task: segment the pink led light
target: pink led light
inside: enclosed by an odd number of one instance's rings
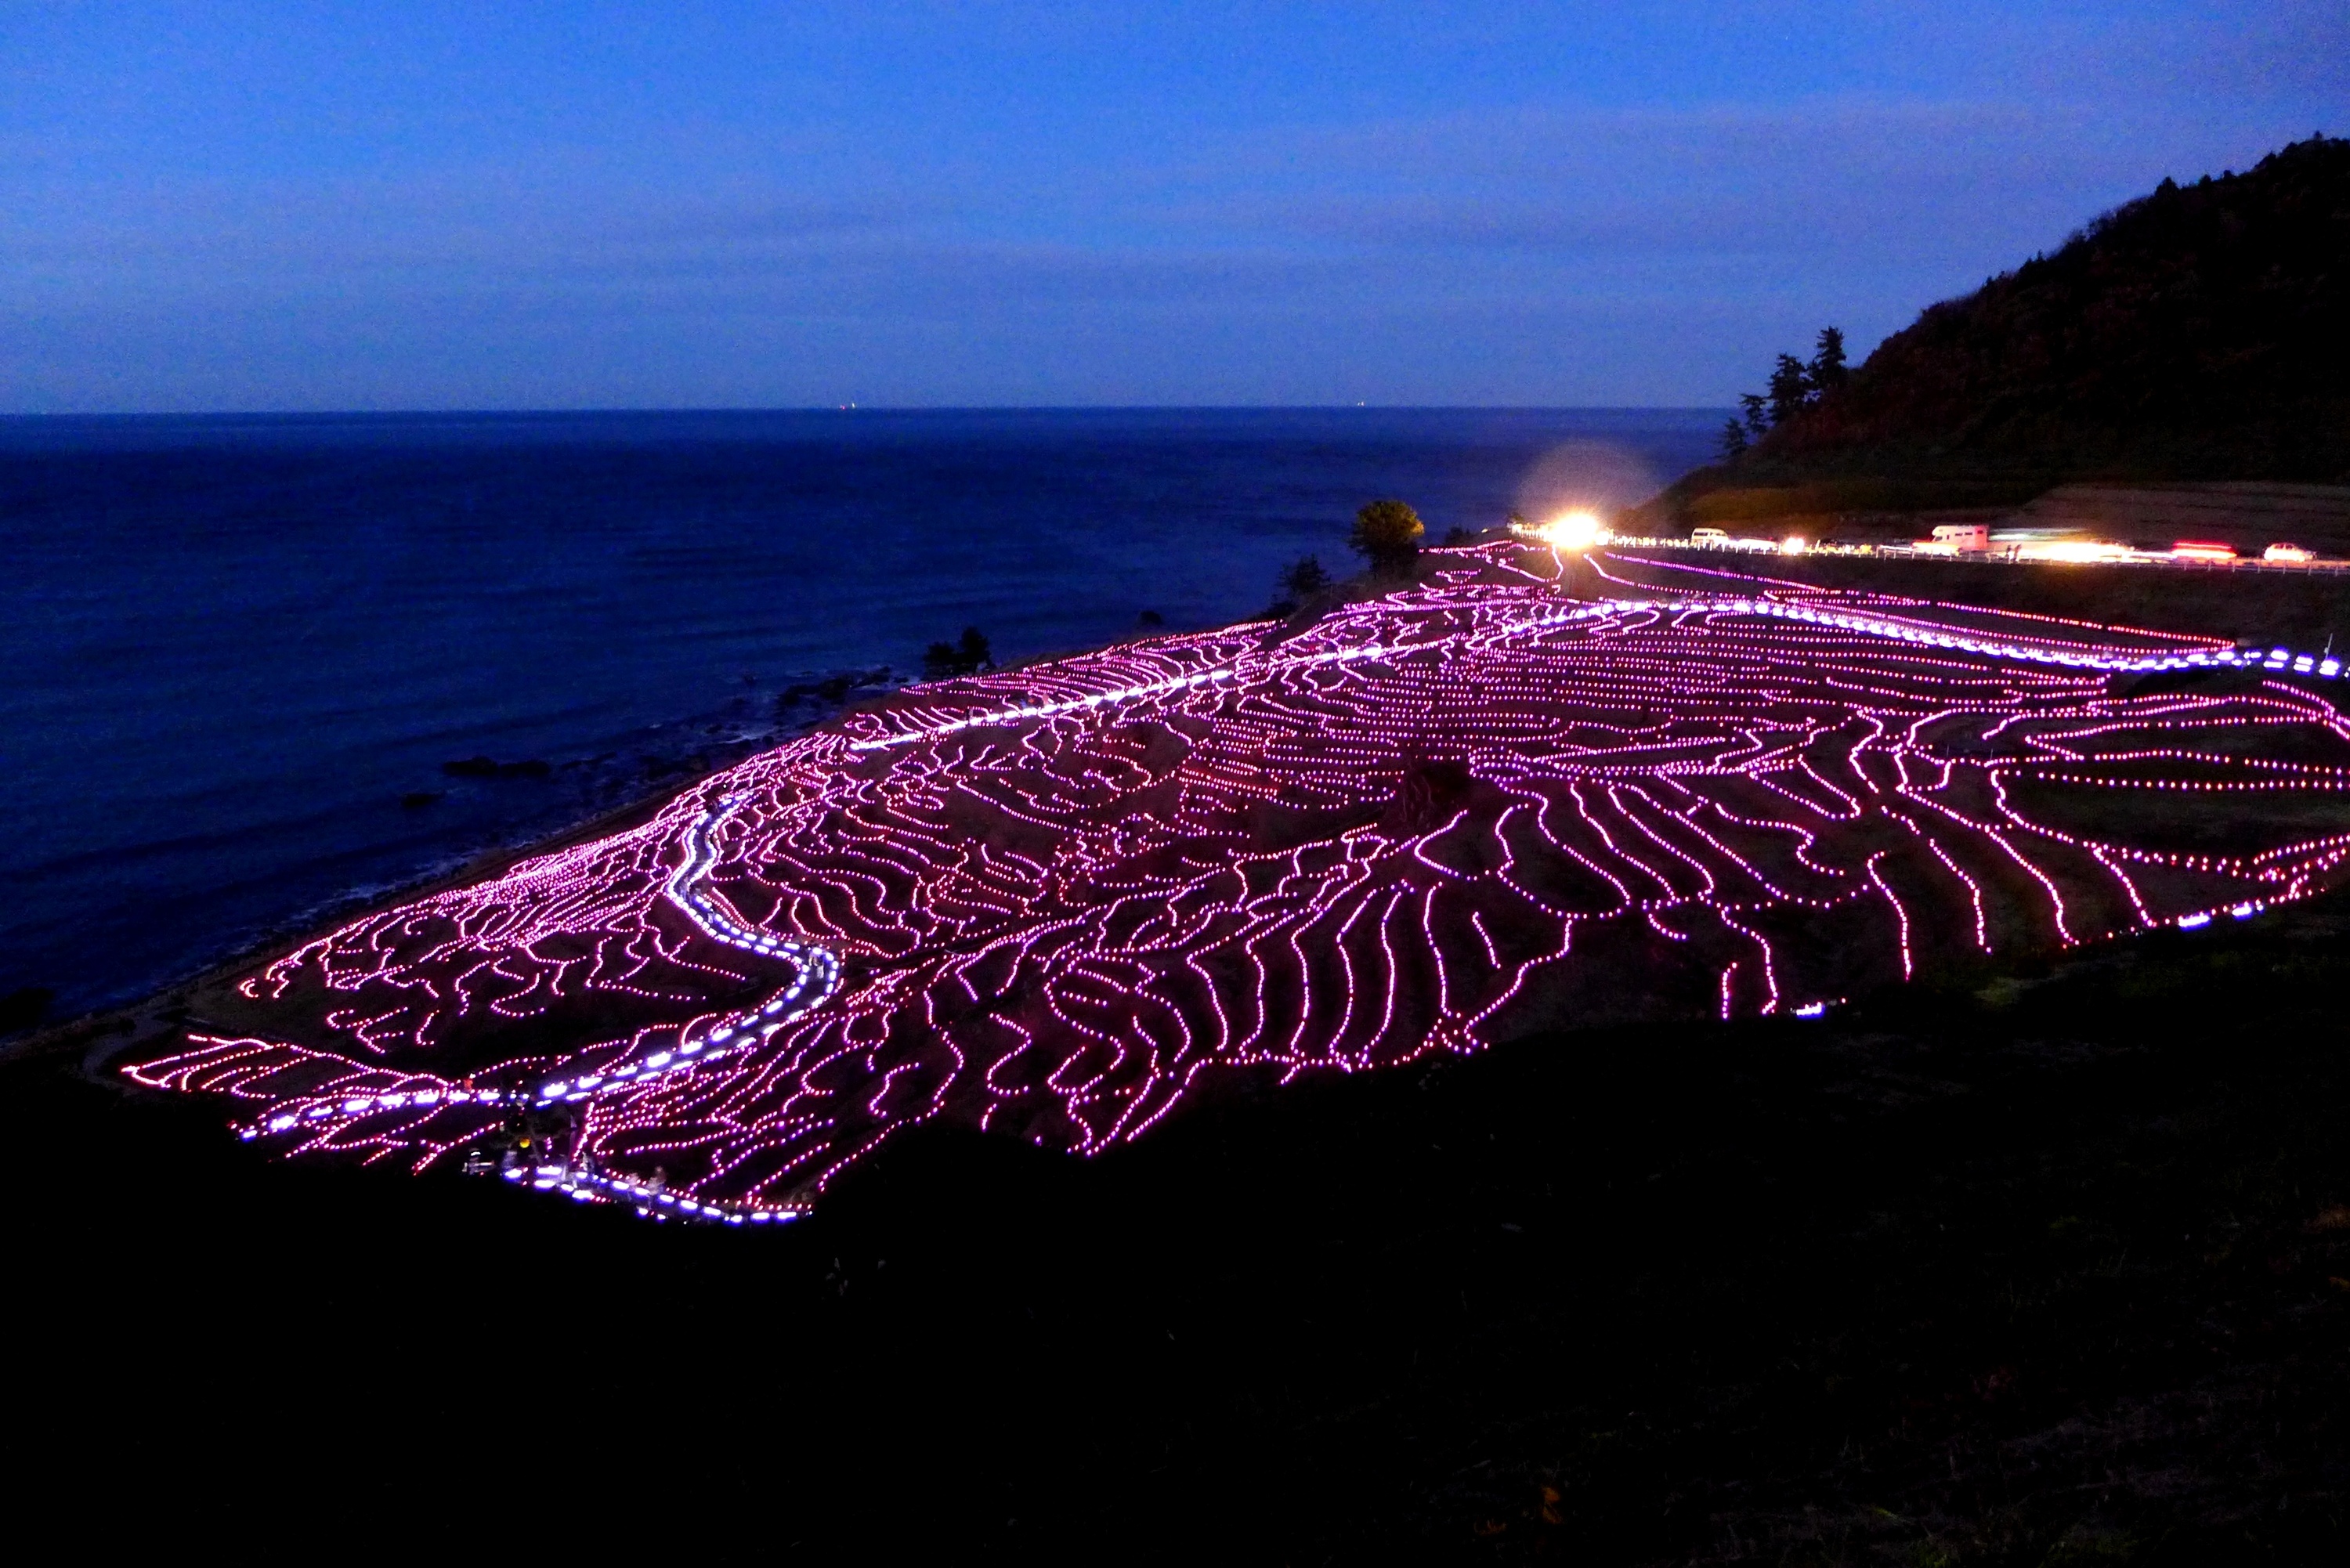
[[[765,1222],[802,1213],[836,1175],[906,1126],[943,1118],[1085,1154],[1132,1138],[1167,1116],[1210,1074],[1364,1071],[1588,1018],[1797,1012],[1914,973],[1921,955],[1963,944],[2071,943],[2303,896],[2343,877],[2350,834],[2274,838],[2241,854],[2167,849],[2147,833],[2095,835],[2064,811],[2068,799],[2193,799],[2227,813],[2350,790],[2350,727],[2324,700],[2284,682],[2227,696],[2108,696],[2107,671],[2181,667],[2175,638],[1859,595],[1690,597],[1657,604],[1567,601],[1506,545],[1464,551],[1435,586],[1345,608],[1284,643],[1258,626],[1157,639],[1013,673],[942,683],[745,763],[675,800],[644,826],[350,924],[246,978],[236,1031],[128,1070],[141,1083],[236,1101],[248,1135],[288,1151],[432,1165],[532,1108],[568,1117],[559,1153],[507,1173],[536,1188],[702,1220]]]

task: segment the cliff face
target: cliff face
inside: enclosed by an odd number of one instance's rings
[[[2334,480],[2350,471],[2350,140],[2320,137],[2288,146],[2245,172],[2160,188],[2093,222],[2052,254],[2037,257],[1966,296],[1935,305],[1878,348],[1844,385],[1770,431],[1741,468],[1927,472]]]

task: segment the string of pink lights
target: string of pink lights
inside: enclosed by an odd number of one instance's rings
[[[1771,587],[1648,601],[1564,599],[1534,555],[1498,545],[1458,552],[1433,585],[1340,609],[1286,641],[1263,624],[1150,640],[1019,671],[943,682],[746,762],[673,801],[645,825],[348,924],[242,981],[236,1029],[190,1036],[187,1050],[127,1069],[141,1084],[230,1098],[248,1136],[292,1153],[432,1166],[534,1115],[559,1122],[556,1150],[509,1168],[513,1180],[651,1213],[745,1225],[795,1218],[843,1171],[909,1126],[947,1120],[1088,1155],[1143,1134],[1216,1075],[1365,1071],[1574,1023],[1657,1017],[1814,1014],[1947,951],[2077,943],[2301,898],[2339,878],[2349,847],[2350,728],[2321,695],[2279,678],[2221,692],[2116,695],[2111,674],[2223,665],[2234,650],[2168,635]],[[2307,803],[2341,807],[2316,833]]]

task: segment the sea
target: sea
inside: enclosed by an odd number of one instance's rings
[[[1343,576],[1352,513],[1375,497],[1408,500],[1438,537],[1575,504],[1627,504],[1708,459],[1725,410],[1310,410],[670,411],[0,418],[0,741],[13,831],[0,838],[0,994],[46,990],[51,1018],[130,1001],[230,957],[775,742],[854,699],[918,677],[924,647],[978,627],[1001,661],[1229,622],[1263,608],[1283,566],[1308,554]]]

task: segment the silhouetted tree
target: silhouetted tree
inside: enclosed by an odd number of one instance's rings
[[[1789,353],[1777,355],[1766,394],[1742,395],[1743,439],[1726,428],[1720,438],[1725,457],[1737,457],[1749,443],[1816,402],[1824,392],[1844,386],[1849,379],[1842,330],[1829,326],[1819,332],[1814,357],[1808,365]]]
[[[992,653],[987,638],[975,627],[967,627],[957,643],[933,642],[926,649],[922,658],[925,679],[935,680],[968,675],[993,669]]]
[[[1784,423],[1809,404],[1813,390],[1808,370],[1803,362],[1789,354],[1779,354],[1767,386],[1771,423],[1774,426]]]
[[[1815,395],[1823,395],[1843,388],[1849,377],[1843,333],[1836,327],[1825,327],[1818,334],[1815,353],[1806,370],[1810,384]]]
[[[1749,439],[1746,428],[1739,419],[1733,417],[1726,421],[1719,438],[1721,455],[1726,460],[1736,460],[1749,449]]]
[[[1301,601],[1327,587],[1333,579],[1315,556],[1306,555],[1284,568],[1277,580],[1277,591],[1293,600]]]
[[[1417,555],[1426,527],[1412,507],[1399,500],[1383,499],[1371,502],[1357,511],[1349,547],[1363,555],[1375,570],[1397,570],[1409,566]]]

